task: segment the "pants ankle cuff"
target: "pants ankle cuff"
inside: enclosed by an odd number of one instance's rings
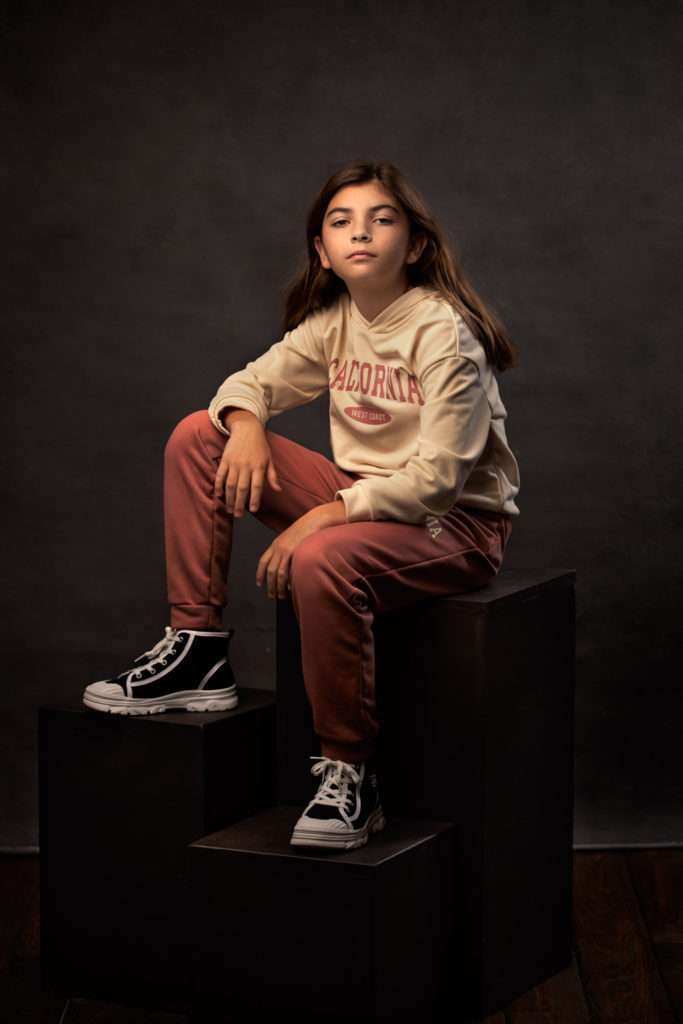
[[[356,745],[346,745],[330,744],[325,742],[321,744],[321,752],[322,756],[335,760],[339,760],[349,763],[357,763],[367,761],[375,755],[375,751],[374,746],[370,744]]]
[[[223,630],[222,614],[222,608],[210,605],[170,605],[170,624],[173,629],[193,629],[197,630],[210,629]]]

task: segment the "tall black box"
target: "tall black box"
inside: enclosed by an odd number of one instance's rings
[[[460,867],[456,881],[456,940],[464,966],[463,1008],[471,1017],[486,1017],[571,963],[575,659],[575,571],[558,570],[502,570],[495,580],[479,591],[426,601],[375,619],[377,709],[381,727],[377,743],[380,794],[386,814],[454,822]],[[277,603],[277,673],[278,799],[280,803],[305,805],[312,793],[309,756],[321,752],[303,683],[299,629],[291,599]]]

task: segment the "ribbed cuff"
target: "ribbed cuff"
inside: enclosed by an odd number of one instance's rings
[[[357,483],[348,488],[341,489],[336,491],[334,496],[335,500],[339,497],[343,500],[346,512],[347,522],[368,521],[372,521],[372,510],[368,499],[361,486]]]
[[[169,622],[174,629],[206,629],[204,628],[223,630],[222,607],[213,605],[170,605]]]
[[[233,398],[220,396],[216,396],[211,402],[208,408],[208,413],[212,422],[221,433],[230,436],[230,432],[228,428],[224,427],[219,418],[221,413],[228,407],[243,409],[255,415],[261,424],[265,426],[264,414],[262,409],[255,403],[250,402],[247,398]]]

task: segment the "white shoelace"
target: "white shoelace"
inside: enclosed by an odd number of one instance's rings
[[[178,639],[177,630],[170,626],[165,626],[165,636],[149,650],[134,659],[135,662],[139,661],[144,658],[151,658],[143,667],[135,672],[133,678],[140,678],[143,671],[151,670],[152,674],[156,673],[156,665],[166,664],[166,657],[174,653],[174,646]]]
[[[347,803],[353,798],[349,788],[349,781],[360,783],[360,774],[352,765],[340,760],[314,756],[310,759],[319,761],[310,768],[313,775],[328,772],[322,783],[318,792],[311,803],[329,804],[338,807],[343,818],[349,824]]]

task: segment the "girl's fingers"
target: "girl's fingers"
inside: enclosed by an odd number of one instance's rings
[[[248,467],[244,467],[240,473],[235,499],[235,505],[234,512],[235,516],[243,516],[249,495],[251,476],[251,471]]]
[[[226,508],[229,513],[233,512],[235,501],[235,493],[239,478],[238,470],[231,466],[228,474],[226,488]]]
[[[280,592],[280,578],[282,562],[274,563],[271,561],[266,570],[266,573],[268,581],[268,597],[278,597]]]
[[[257,571],[257,585],[261,586],[261,581],[266,577],[266,591],[269,598],[277,597],[283,599],[287,596],[288,582],[288,559],[284,558],[277,561],[277,556],[268,549],[261,558]]]
[[[256,583],[260,587],[265,576],[268,597],[286,598],[287,592],[291,587],[289,580],[289,571],[291,556],[284,555],[279,558],[271,545],[263,554],[257,564]]]
[[[277,562],[272,558],[266,570],[267,582],[267,596],[270,598],[275,598],[277,587]]]
[[[277,563],[273,558],[267,568],[268,588],[268,597],[283,599],[287,596],[287,587],[289,559],[284,555]]]
[[[221,462],[217,471],[214,483],[214,497],[220,497],[223,491],[223,485],[227,471],[224,462]]]
[[[268,547],[262,555],[258,562],[256,576],[256,582],[257,586],[261,586],[269,559],[271,554],[271,547]]]
[[[289,571],[289,559],[283,558],[278,568],[277,577],[277,581],[278,599],[285,599],[287,595]]]
[[[267,472],[268,480],[271,486],[278,490],[283,490],[279,482],[275,468],[271,460],[268,465]]]
[[[259,469],[255,469],[252,475],[251,482],[251,489],[249,509],[252,513],[258,510],[263,487],[263,471]]]

